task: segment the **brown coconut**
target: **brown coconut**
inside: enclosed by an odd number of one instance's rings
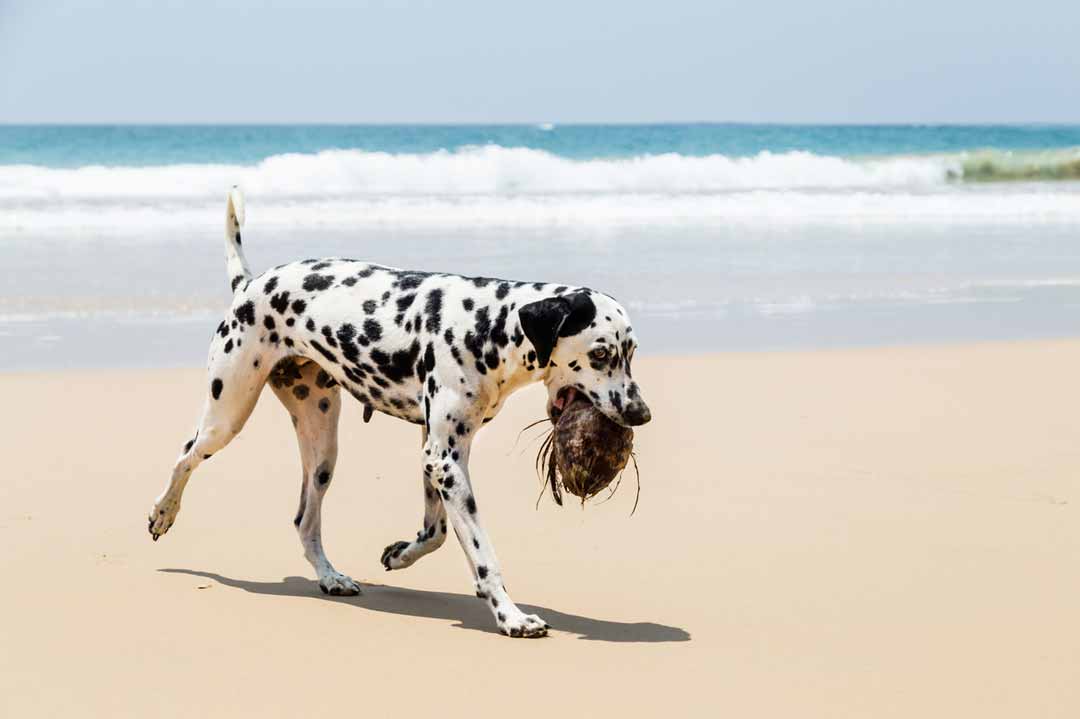
[[[546,466],[547,481],[557,504],[562,505],[562,489],[579,498],[584,502],[608,487],[625,468],[632,457],[633,431],[612,421],[585,399],[578,397],[565,406],[554,420],[554,429],[542,446],[538,461],[538,466]]]

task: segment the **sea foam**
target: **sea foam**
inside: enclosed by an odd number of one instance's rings
[[[750,157],[690,156],[672,153],[608,159],[571,159],[535,149],[490,145],[420,154],[332,150],[311,154],[274,155],[254,165],[188,164],[141,167],[94,166],[55,168],[27,165],[0,165],[0,231],[71,227],[107,227],[118,230],[217,223],[226,188],[238,183],[250,197],[259,223],[290,224],[524,225],[601,223],[829,222],[1013,220],[1080,220],[1079,184],[1036,180],[1066,179],[1079,162],[1077,150],[1030,153],[985,152],[945,155],[846,158],[801,152],[761,153]]]
[[[106,167],[50,168],[28,165],[0,166],[0,199],[196,198],[215,197],[232,184],[241,184],[250,192],[268,197],[297,198],[382,194],[427,195],[593,193],[685,193],[788,188],[864,188],[939,185],[963,169],[953,157],[892,157],[858,160],[802,152],[762,153],[751,157],[689,156],[673,153],[609,159],[574,160],[536,149],[493,146],[420,154],[397,154],[336,149],[312,154],[274,155],[254,165],[185,164],[147,167]]]

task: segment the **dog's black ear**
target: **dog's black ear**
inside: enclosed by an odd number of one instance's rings
[[[539,367],[546,367],[558,338],[576,335],[589,326],[596,317],[596,308],[588,292],[577,292],[570,295],[558,296],[537,301],[524,306],[519,311],[523,332],[533,345],[537,354]]]
[[[563,325],[571,312],[571,303],[562,296],[544,299],[522,306],[519,311],[519,315],[523,332],[536,350],[538,366],[547,367],[550,357]]]
[[[560,329],[559,336],[566,337],[575,335],[589,327],[596,317],[596,307],[588,292],[581,291],[571,295],[565,296],[569,304],[570,312]]]

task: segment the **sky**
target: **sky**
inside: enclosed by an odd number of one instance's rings
[[[325,3],[185,0],[82,2],[0,0],[0,123],[289,123],[712,122],[849,123],[1080,122],[1080,3],[1075,0],[734,0],[547,0],[525,4],[511,0],[417,0]]]

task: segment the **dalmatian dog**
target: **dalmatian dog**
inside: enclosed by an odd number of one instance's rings
[[[165,491],[157,498],[149,516],[149,531],[155,541],[174,526],[185,487],[196,468],[240,432],[267,382],[291,416],[299,443],[303,473],[298,511],[294,520],[307,560],[312,564],[323,592],[335,595],[359,594],[359,583],[336,570],[325,554],[321,537],[321,505],[334,473],[342,389],[363,404],[365,422],[376,411],[419,425],[422,432],[423,523],[415,539],[391,543],[381,554],[385,570],[403,569],[442,546],[451,526],[468,558],[477,596],[487,604],[501,633],[514,637],[542,637],[550,627],[542,618],[522,612],[509,597],[492,543],[482,525],[468,466],[472,441],[481,426],[495,417],[509,394],[530,383],[543,382],[548,391],[547,412],[554,418],[575,394],[584,396],[610,419],[626,427],[648,423],[651,414],[630,374],[637,341],[626,312],[612,297],[585,288],[403,270],[349,259],[310,259],[282,265],[253,278],[241,250],[244,198],[235,187],[228,195],[226,215],[226,261],[233,294],[231,306],[210,343],[206,403],[194,436],[184,445]]]

